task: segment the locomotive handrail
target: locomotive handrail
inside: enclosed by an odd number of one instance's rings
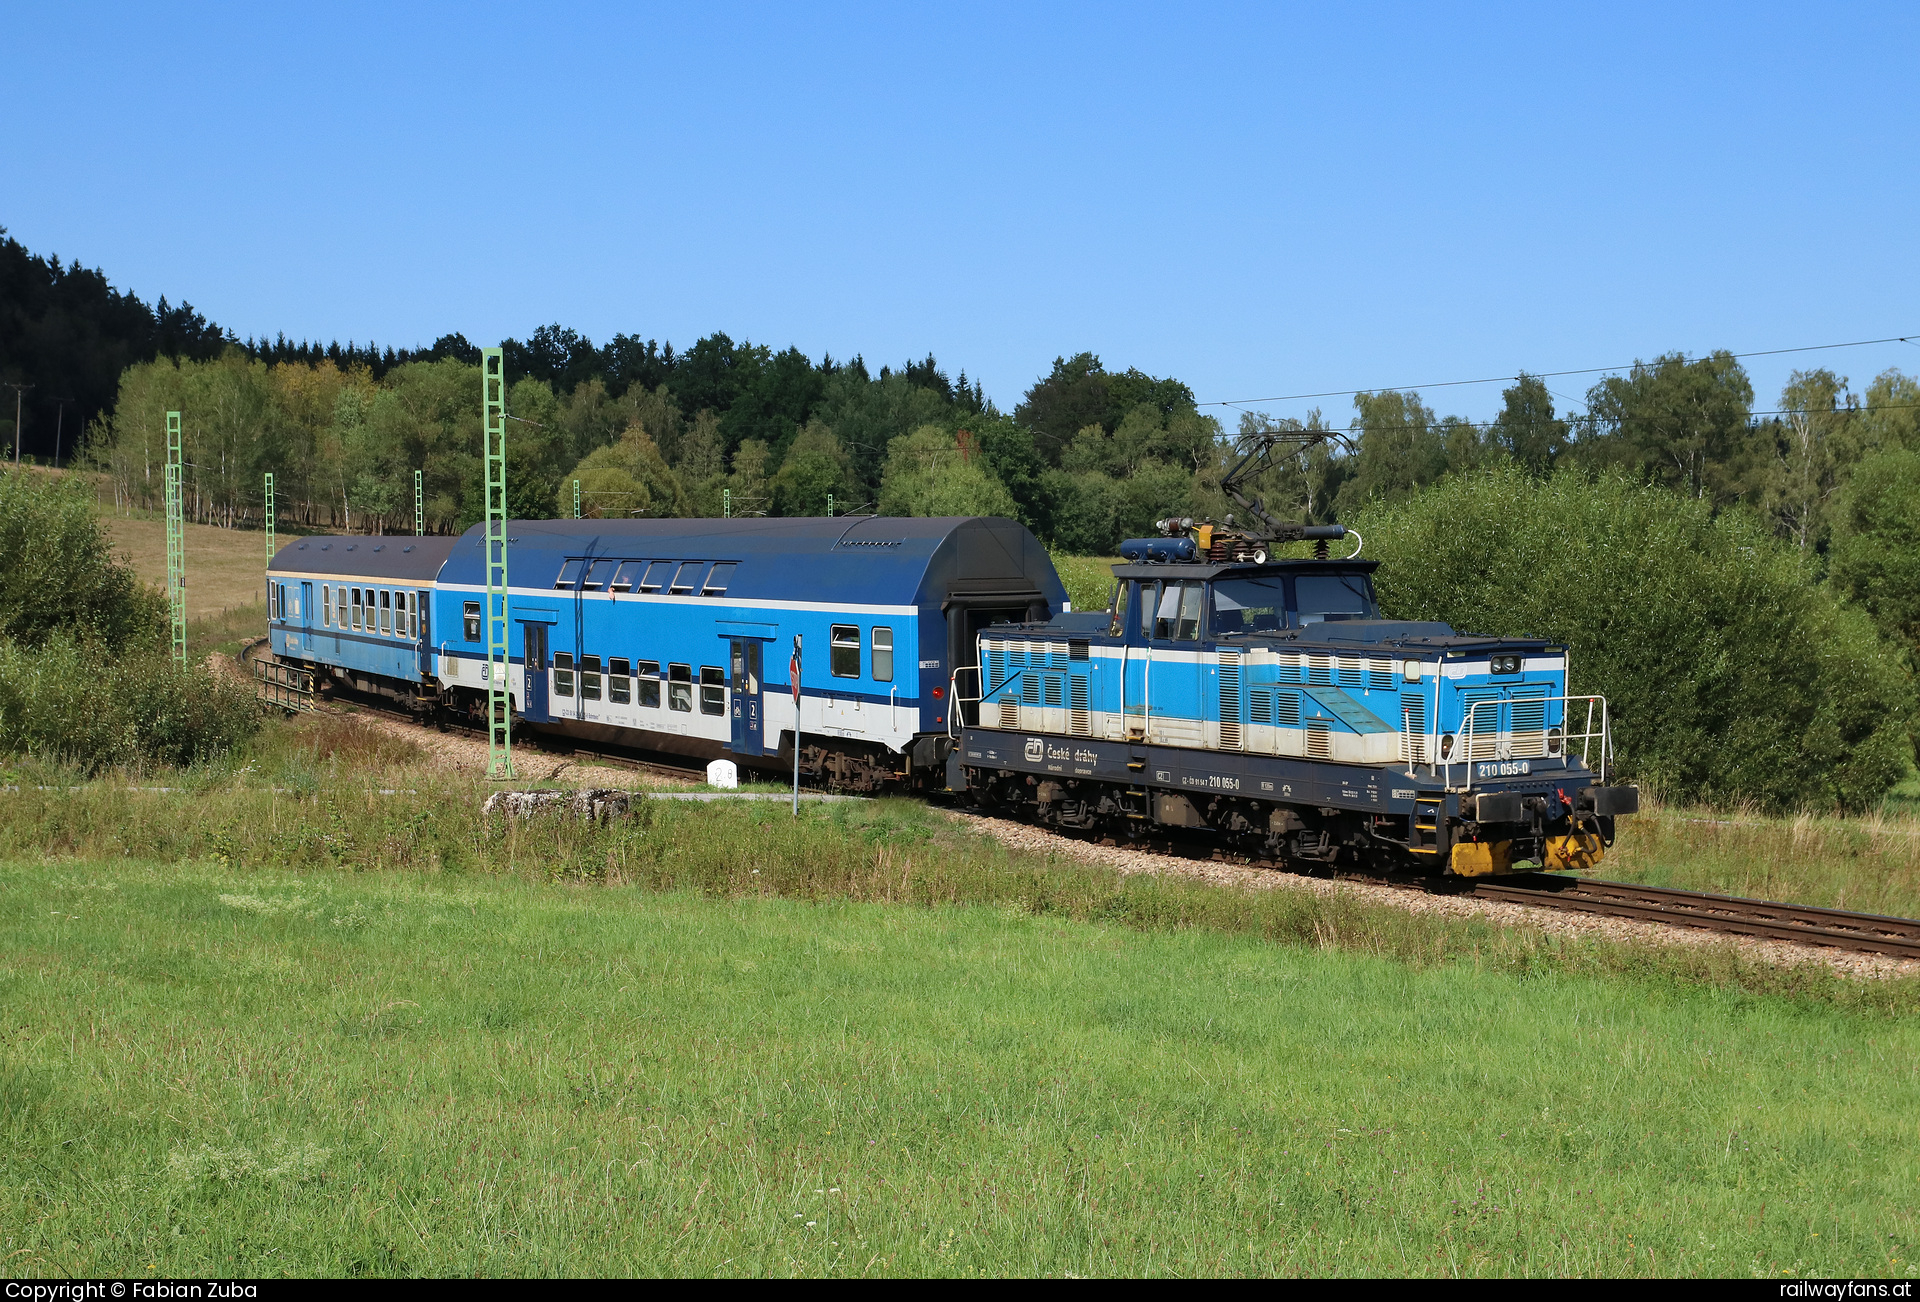
[[[947,730],[950,738],[957,741],[959,737],[959,730],[965,726],[962,706],[967,703],[978,704],[984,693],[969,698],[961,695],[958,682],[961,675],[968,672],[980,675],[980,665],[958,666],[950,673],[949,687],[949,708],[947,712],[948,723]]]
[[[1499,757],[1499,739],[1503,732],[1498,723],[1498,707],[1514,703],[1510,700],[1493,699],[1469,702],[1462,728],[1455,734],[1452,750],[1444,756],[1438,751],[1439,736],[1432,760],[1449,791],[1469,792],[1475,784],[1475,765],[1555,756]],[[1593,750],[1597,743],[1599,766],[1595,771],[1604,780],[1611,767],[1611,749],[1608,704],[1605,696],[1593,695],[1565,695],[1528,698],[1548,705],[1561,704],[1559,759],[1568,758],[1576,741],[1581,745],[1581,763],[1593,770]],[[1587,712],[1581,732],[1571,729],[1570,706],[1577,701],[1585,704]],[[1477,726],[1478,711],[1484,706],[1493,707],[1495,723],[1491,731],[1482,733]],[[1476,742],[1491,738],[1495,754],[1484,756],[1475,753]],[[1456,766],[1465,767],[1465,785],[1454,787],[1451,770]],[[1551,710],[1543,712],[1543,731],[1551,732]]]

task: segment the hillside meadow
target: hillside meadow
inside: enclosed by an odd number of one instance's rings
[[[1246,893],[1014,852],[911,801],[809,806],[797,822],[777,804],[650,805],[626,824],[483,823],[475,785],[438,778],[405,741],[335,718],[270,729],[231,762],[167,775],[142,792],[113,777],[59,790],[58,771],[17,763],[0,802],[0,1255],[31,1274],[911,1274],[1910,1275],[1915,1233],[1920,984],[1757,967],[1729,955],[1576,942],[1284,891]]]

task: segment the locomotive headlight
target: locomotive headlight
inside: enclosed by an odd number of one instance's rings
[[[1453,733],[1446,733],[1441,736],[1439,746],[1440,759],[1445,760],[1450,757],[1454,744],[1455,738]]]
[[[1555,727],[1548,730],[1546,738],[1546,748],[1549,755],[1558,755],[1561,751],[1563,740],[1562,729]]]

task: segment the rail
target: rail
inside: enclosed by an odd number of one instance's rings
[[[1527,759],[1570,758],[1577,743],[1582,764],[1604,778],[1613,768],[1607,698],[1599,695],[1565,695],[1525,698],[1527,703],[1539,702],[1543,706],[1540,754],[1514,755],[1512,749],[1513,730],[1499,728],[1499,709],[1517,702],[1499,699],[1468,702],[1463,726],[1456,734],[1443,733],[1438,726],[1438,711],[1427,742],[1436,769],[1448,790],[1471,791],[1476,779],[1522,775]],[[1571,727],[1574,703],[1584,704],[1586,712],[1580,732]],[[1487,731],[1480,730],[1480,712],[1484,706],[1492,710],[1493,727]],[[1555,728],[1551,706],[1560,704],[1559,742],[1556,749],[1551,739]],[[1464,769],[1465,784],[1455,787],[1453,769]]]
[[[1908,919],[1624,882],[1539,873],[1475,880],[1471,891],[1475,897],[1635,920],[1910,959],[1920,959],[1920,920]]]
[[[251,661],[256,682],[256,698],[262,703],[294,713],[311,711],[316,707],[312,670],[257,658]]]

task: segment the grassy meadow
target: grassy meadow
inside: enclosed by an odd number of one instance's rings
[[[257,632],[265,629],[265,533],[258,530],[228,529],[199,524],[184,524],[183,545],[187,568],[187,613],[190,621],[230,618],[235,611],[251,610]],[[155,512],[102,513],[101,521],[115,552],[126,556],[137,576],[151,586],[164,589],[167,571],[165,520]]]
[[[544,883],[519,877],[295,872],[125,859],[10,864],[0,871],[6,1049],[0,1076],[0,1249],[17,1272],[54,1274],[1299,1274],[1910,1275],[1920,1183],[1920,1033],[1914,1022],[1718,990],[1434,964],[1194,929],[1155,932],[978,904],[925,907]]]
[[[1762,967],[1722,951],[1658,950],[1562,938],[1286,891],[1242,892],[1013,851],[913,801],[808,805],[655,803],[621,824],[481,821],[478,786],[430,771],[410,742],[340,715],[272,727],[225,764],[77,784],[48,764],[10,761],[0,813],[0,1254],[18,1274],[922,1274],[1909,1275],[1920,1223],[1920,984]],[[1683,856],[1693,823],[1679,822],[1650,862]]]

